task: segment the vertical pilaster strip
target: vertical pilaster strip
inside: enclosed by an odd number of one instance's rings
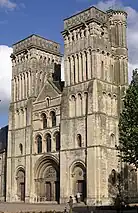
[[[13,99],[15,103],[16,99],[16,76],[14,79],[14,99]]]
[[[24,74],[23,72],[22,79],[22,97],[24,100]]]
[[[83,80],[86,81],[86,56],[84,51],[82,56],[83,58]]]
[[[73,56],[71,56],[71,85],[75,84],[74,83],[74,72],[73,74],[74,70],[73,60]]]
[[[19,76],[17,76],[17,102],[19,99]]]
[[[78,83],[78,55],[75,55],[75,83]]]
[[[22,98],[22,75],[19,75],[19,100],[23,99]]]
[[[67,66],[68,80],[68,86],[72,85],[71,84],[71,61],[70,57],[68,57],[67,62]]]

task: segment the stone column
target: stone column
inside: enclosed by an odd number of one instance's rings
[[[78,83],[78,55],[75,55],[75,83]]]
[[[71,84],[74,84],[74,66],[73,55],[71,58]]]
[[[94,50],[92,50],[91,55],[91,69],[92,77],[96,77],[96,73],[95,68],[96,70],[95,59],[96,51]]]
[[[87,70],[88,74],[88,79],[91,79],[91,66],[92,68],[91,59],[91,51],[90,49],[87,53],[87,62],[88,72]]]
[[[123,31],[122,35],[123,39],[122,37],[123,42],[122,40],[123,44],[123,47],[127,47],[126,36],[126,23],[123,23],[122,27]]]
[[[16,93],[17,91],[17,98],[16,99],[18,102],[19,98],[19,76],[17,76],[17,80],[16,83],[17,87],[15,88],[17,88]]]
[[[28,74],[29,78],[29,96],[33,95],[32,94],[32,77],[31,72],[30,70]]]
[[[79,82],[82,82],[82,54],[80,52],[79,57],[79,73],[78,71],[79,75]]]
[[[27,80],[27,76],[28,76],[27,72],[25,72],[25,98],[27,98],[27,93],[28,85],[26,84],[28,84]]]
[[[20,96],[19,94],[19,99],[22,100],[22,75],[20,75],[19,78],[19,89],[20,87],[19,91],[20,90],[19,92]]]
[[[14,103],[16,100],[16,92],[17,94],[16,87],[16,78],[14,78]]]
[[[24,100],[24,83],[25,85],[24,78],[24,74],[23,72],[22,79],[22,97]]]
[[[67,85],[70,86],[71,82],[71,59],[69,58],[67,58]]]

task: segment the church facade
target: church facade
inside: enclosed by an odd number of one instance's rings
[[[118,127],[119,115],[121,107],[121,99],[128,84],[128,56],[126,38],[126,22],[127,14],[123,11],[110,10],[106,12],[101,11],[94,7],[90,8],[64,20],[64,30],[62,33],[64,40],[64,72],[65,82],[61,82],[61,61],[62,57],[59,44],[36,35],[32,35],[13,45],[12,64],[12,99],[10,104],[9,115],[8,149],[7,158],[7,177],[6,200],[9,202],[18,202],[22,201],[35,203],[44,202],[63,203],[67,202],[70,195],[75,196],[79,192],[81,197],[81,201],[85,201],[89,204],[102,205],[111,203],[111,194],[109,188],[109,177],[112,171],[118,171],[119,167],[117,158],[116,147],[118,143]]]

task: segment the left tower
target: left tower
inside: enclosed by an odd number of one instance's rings
[[[33,129],[32,120],[33,103],[36,99],[40,93],[47,79],[58,81],[60,78],[60,72],[55,74],[54,71],[54,65],[55,67],[54,61],[60,58],[60,45],[52,41],[47,40],[39,36],[35,35],[32,35],[27,38],[13,45],[13,52],[11,56],[12,60],[12,76],[11,101],[9,111],[9,123],[8,142],[7,165],[7,187],[6,192],[7,202],[22,201],[30,202],[32,181],[32,141]]]

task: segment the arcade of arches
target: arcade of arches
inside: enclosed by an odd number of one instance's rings
[[[48,155],[46,158],[42,158],[38,160],[35,173],[35,193],[37,198],[35,202],[54,201],[59,202],[60,196],[60,179],[59,166],[57,162],[58,161],[56,161],[50,157],[49,159]],[[79,191],[81,198],[81,202],[82,200],[83,202],[86,197],[86,188],[85,173],[85,169],[82,164],[75,164],[71,172],[71,178],[70,176],[72,183],[72,190],[71,194],[75,196]],[[17,194],[19,198],[20,201],[25,201],[25,172],[23,169],[19,169],[17,173]]]

